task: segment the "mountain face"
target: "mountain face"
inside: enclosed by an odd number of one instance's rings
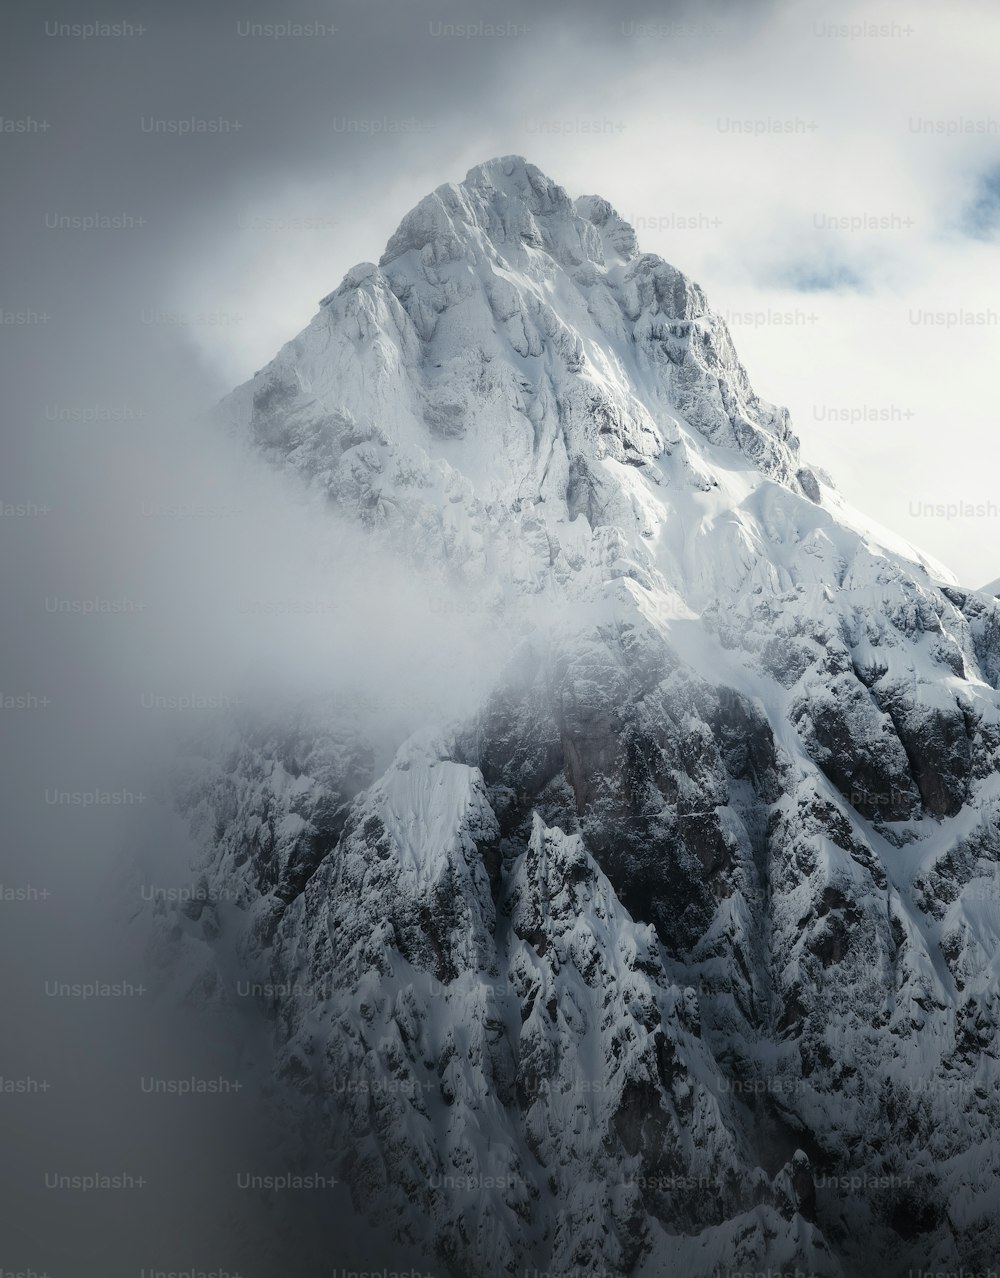
[[[1000,607],[851,512],[825,475],[803,464],[787,412],[759,399],[700,287],[637,245],[635,233],[602,198],[573,199],[529,163],[509,156],[438,189],[405,217],[379,262],[353,268],[306,329],[222,406],[227,426],[331,503],[393,555],[461,591],[509,635],[509,660],[490,673],[491,693],[461,722],[426,721],[384,764],[359,718],[319,699],[264,722],[237,721],[178,768],[174,792],[201,845],[202,899],[168,916],[170,945],[198,959],[198,997],[232,1003],[232,974],[267,985],[277,1103],[351,1190],[357,1208],[452,1275],[806,1273],[820,1276],[988,1269],[1000,1251],[1000,863]]]

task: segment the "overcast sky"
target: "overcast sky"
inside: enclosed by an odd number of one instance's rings
[[[3,500],[45,499],[48,469],[68,465],[85,486],[88,449],[104,427],[46,420],[73,405],[163,406],[164,396],[208,402],[266,362],[356,261],[377,259],[401,215],[429,190],[495,154],[523,153],[574,194],[600,192],[637,226],[641,242],[702,282],[715,309],[726,314],[758,392],[791,408],[806,458],[827,468],[851,501],[944,561],[969,585],[1000,576],[1000,438],[994,376],[1000,331],[1000,104],[995,91],[1000,12],[994,4],[671,4],[436,4],[421,0],[308,3],[277,7],[226,0],[208,6],[181,0],[155,7],[123,1],[119,6],[24,5],[6,18],[9,65],[2,84],[3,231],[9,247],[0,293],[3,311],[49,317],[0,327],[0,346],[11,407],[7,425],[20,456],[5,478]],[[60,24],[97,20],[132,24],[133,33],[82,38]],[[313,35],[254,34],[265,23],[313,24]],[[80,230],[64,220],[104,215],[135,224]],[[456,30],[485,21],[500,33]],[[937,507],[980,506],[960,517]],[[128,449],[123,436],[122,483],[128,483]]]

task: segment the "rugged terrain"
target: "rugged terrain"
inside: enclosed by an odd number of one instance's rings
[[[177,964],[198,973],[193,996],[222,1004],[238,999],[233,974],[269,987],[261,1000],[272,1023],[277,1101],[350,1187],[356,1206],[454,1274],[692,1275],[770,1271],[829,1275],[988,1268],[1000,1252],[997,938],[1000,933],[1000,607],[848,508],[826,475],[804,464],[786,411],[760,400],[699,286],[639,247],[634,232],[602,198],[569,195],[526,161],[508,156],[438,189],[405,217],[379,263],[354,267],[305,330],[221,406],[224,423],[382,545],[510,638],[487,697],[458,722],[428,716],[387,765],[359,710],[319,698],[266,719],[245,716],[199,742],[176,772],[175,795],[203,849],[196,871],[206,900],[161,914]]]

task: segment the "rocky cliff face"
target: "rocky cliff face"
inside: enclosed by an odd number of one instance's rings
[[[786,412],[760,400],[698,285],[638,247],[634,233],[601,198],[572,199],[530,164],[507,157],[433,193],[405,218],[378,265],[354,267],[305,331],[222,406],[227,423],[397,554],[474,600],[509,636],[510,657],[478,710],[462,722],[427,722],[382,769],[358,717],[318,701],[269,723],[240,723],[177,770],[176,795],[200,840],[209,902],[171,921],[175,941],[200,955],[199,997],[231,1001],[234,970],[267,984],[279,1102],[309,1129],[362,1208],[456,1274],[574,1273],[703,1275],[768,1270],[826,1275],[986,1268],[1000,1250],[997,942],[1000,935],[1000,607],[849,511],[825,476],[804,466]]]

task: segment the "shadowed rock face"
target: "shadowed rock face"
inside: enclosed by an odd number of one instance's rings
[[[239,903],[228,915],[207,904],[173,931],[220,1000],[234,962],[280,989],[270,1003],[279,1107],[351,1186],[357,1203],[458,1275],[590,1270],[618,1276],[775,1270],[831,1275],[977,1266],[1000,1248],[993,1179],[1000,1117],[995,956],[999,940],[1000,609],[992,599],[941,582],[934,567],[854,527],[833,487],[802,463],[786,411],[759,400],[700,288],[650,254],[605,200],[570,197],[530,164],[509,156],[433,193],[405,218],[379,263],[354,268],[307,329],[222,407],[229,422],[397,557],[487,603],[510,644],[483,704],[459,722],[428,724],[377,766],[368,725],[317,701],[279,722],[241,722],[178,770],[177,796],[203,846],[202,880]]]

